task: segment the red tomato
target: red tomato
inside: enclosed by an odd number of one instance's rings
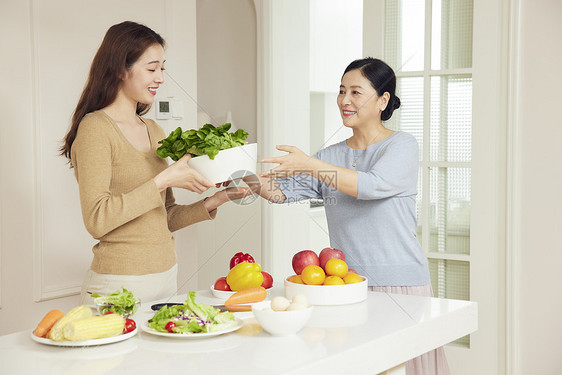
[[[263,288],[268,289],[272,287],[273,283],[273,279],[271,275],[269,273],[262,271],[263,279],[263,281],[261,285]]]
[[[231,291],[231,289],[226,280],[226,277],[219,277],[221,278],[217,279],[214,285],[214,289],[216,290],[225,291]]]
[[[177,326],[176,325],[173,321],[171,321],[167,323],[165,327],[168,332],[170,333],[174,333],[173,328]]]
[[[105,312],[104,315],[112,314],[115,312],[111,311],[109,311],[109,310]]]
[[[125,326],[123,330],[123,333],[128,333],[134,331],[136,328],[136,324],[134,320],[126,318]]]

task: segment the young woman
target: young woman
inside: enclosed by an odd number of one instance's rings
[[[190,157],[186,156],[171,165],[156,155],[157,142],[166,137],[162,128],[152,120],[140,117],[149,110],[158,88],[164,82],[165,42],[161,36],[146,26],[127,21],[109,28],[93,60],[87,82],[74,112],[70,128],[60,152],[70,160],[78,182],[83,219],[87,230],[98,242],[93,248],[94,258],[82,284],[81,303],[90,303],[89,293],[107,294],[125,287],[142,300],[147,301],[166,298],[177,292],[177,263],[172,232],[192,224],[215,217],[217,207],[229,200],[240,198],[245,194],[244,189],[230,189],[219,191],[212,196],[191,205],[177,205],[171,188],[183,188],[200,194],[214,185],[186,164]]]
[[[294,146],[278,146],[277,150],[286,151],[287,155],[261,160],[265,163],[278,163],[278,166],[262,174],[258,191],[261,196],[273,202],[281,203],[313,198],[324,199],[331,246],[345,252],[347,265],[367,277],[370,290],[427,296],[432,296],[428,266],[416,234],[417,225],[415,211],[419,162],[419,150],[417,142],[413,136],[407,133],[387,129],[382,122],[391,117],[394,110],[400,107],[400,100],[395,94],[396,78],[392,69],[380,59],[366,58],[351,63],[346,69],[342,78],[337,102],[344,125],[352,129],[353,134],[349,139],[321,150],[312,158]],[[442,348],[409,361],[406,367],[407,374],[448,374],[449,370]]]

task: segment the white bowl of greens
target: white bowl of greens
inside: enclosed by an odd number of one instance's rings
[[[211,182],[215,184],[233,180],[255,174],[257,162],[257,144],[246,144],[247,132],[241,129],[229,133],[232,124],[226,123],[217,127],[210,124],[205,124],[199,129],[191,129],[184,131],[179,127],[170,133],[168,137],[160,141],[161,146],[156,151],[158,156],[162,158],[170,157],[173,161],[177,161],[186,154],[190,154],[192,158],[187,165],[196,170]]]
[[[222,150],[212,159],[207,155],[198,156],[189,160],[188,165],[214,184],[234,180],[255,174],[257,162],[257,144],[253,143],[242,146]]]

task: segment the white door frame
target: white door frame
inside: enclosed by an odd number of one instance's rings
[[[500,374],[505,372],[505,328],[503,324],[505,313],[505,277],[506,189],[506,138],[507,120],[506,116],[507,60],[504,54],[507,47],[507,31],[508,19],[504,0],[492,1],[474,0],[473,57],[473,153],[471,165],[472,176],[471,231],[470,273],[470,299],[479,303],[479,330],[471,336],[471,349],[448,345],[446,351],[452,373],[459,374]],[[384,0],[365,0],[365,25],[371,25],[371,30],[365,30],[365,53],[383,56]]]
[[[309,131],[299,119],[310,117],[309,80],[309,32],[307,23],[309,11],[308,1],[296,0],[254,0],[257,18],[258,48],[258,122],[257,133],[259,153],[261,157],[282,155],[274,149],[277,144],[291,144],[308,153],[310,148]],[[292,273],[291,261],[292,255],[308,245],[309,231],[308,204],[301,203],[277,205],[262,200],[262,259],[263,267],[270,270],[274,279],[278,282]],[[264,165],[263,170],[270,169],[274,165]]]
[[[506,269],[505,308],[505,374],[510,375],[517,375],[521,374],[519,341],[520,342],[519,322],[520,284],[521,266],[520,262],[521,256],[521,243],[520,239],[522,214],[521,207],[521,193],[517,182],[520,181],[519,172],[521,168],[520,126],[517,114],[517,105],[519,101],[520,53],[519,49],[520,41],[520,13],[521,5],[520,0],[504,0],[504,7],[509,14],[509,22],[507,26],[508,49],[507,58],[507,123],[507,178],[506,229],[506,260],[505,265]]]

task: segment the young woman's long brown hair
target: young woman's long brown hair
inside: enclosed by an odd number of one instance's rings
[[[76,136],[80,122],[86,114],[103,108],[112,103],[116,98],[122,78],[126,72],[151,45],[158,44],[165,48],[165,41],[160,35],[144,25],[129,21],[125,21],[109,28],[93,60],[87,81],[73,115],[70,128],[64,139],[64,143],[59,152],[70,160],[71,156],[71,148]],[[138,103],[136,113],[140,115],[145,114],[150,109],[150,105]]]

